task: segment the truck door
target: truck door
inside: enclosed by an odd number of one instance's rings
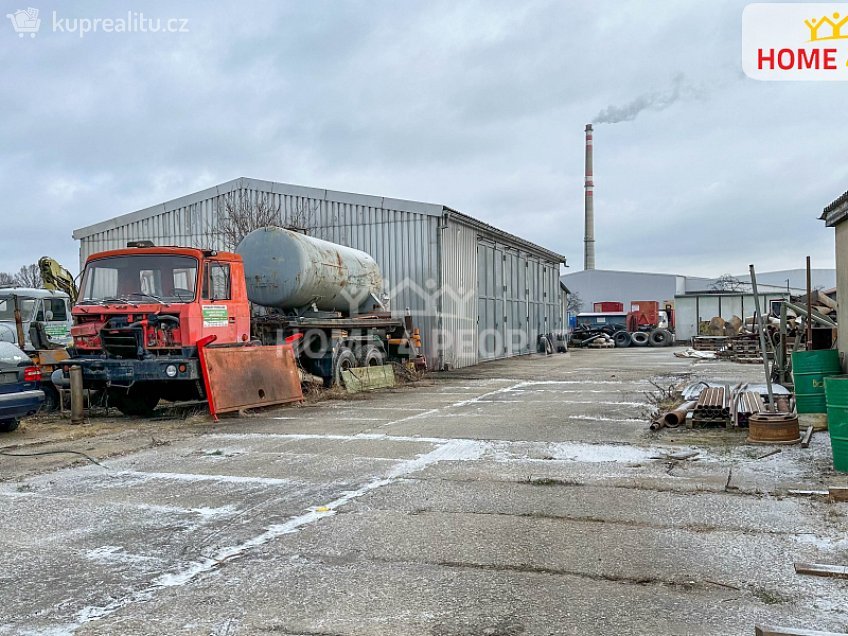
[[[71,314],[68,305],[67,299],[60,297],[46,298],[43,300],[44,306],[44,324],[45,330],[50,340],[58,344],[67,345],[71,344],[70,329],[72,325]]]
[[[214,334],[218,336],[218,342],[225,342],[229,343],[240,342],[244,333],[249,333],[249,329],[245,330],[242,308],[244,301],[235,301],[233,291],[233,278],[232,263],[212,260],[206,263],[203,282],[201,310],[203,336]]]

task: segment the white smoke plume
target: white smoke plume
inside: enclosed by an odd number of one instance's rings
[[[670,90],[658,91],[642,95],[624,105],[610,105],[599,112],[592,121],[596,124],[611,124],[630,121],[634,120],[643,110],[661,111],[669,107],[680,99],[695,96],[697,91],[692,86],[687,84],[683,75],[679,74],[674,77]]]

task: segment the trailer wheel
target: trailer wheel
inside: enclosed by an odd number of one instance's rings
[[[633,346],[640,347],[648,346],[649,336],[647,333],[638,331],[631,333],[631,341]]]
[[[632,338],[630,333],[624,330],[620,330],[613,335],[613,339],[616,348],[624,348],[629,347],[632,343]]]
[[[664,329],[657,328],[650,332],[649,339],[649,345],[653,347],[660,347],[669,346],[671,343],[671,333]]]
[[[160,400],[159,395],[147,389],[146,391],[135,386],[126,391],[118,390],[110,390],[108,394],[108,403],[116,408],[123,414],[129,416],[146,417],[151,415],[158,404]]]
[[[361,366],[365,367],[376,366],[382,366],[386,363],[382,351],[377,347],[372,345],[365,348],[361,360]]]
[[[11,419],[0,421],[0,433],[6,433],[15,431],[18,427],[20,422],[19,419]]]
[[[337,351],[333,365],[333,373],[331,377],[325,379],[325,385],[329,382],[329,387],[333,384],[340,386],[344,386],[342,375],[343,371],[349,370],[358,366],[358,362],[355,354],[349,347],[340,347]]]

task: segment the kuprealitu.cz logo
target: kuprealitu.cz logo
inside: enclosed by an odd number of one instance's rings
[[[760,3],[746,6],[743,12],[742,27],[742,66],[747,76],[759,80],[774,80],[843,81],[848,80],[848,4],[828,3]]]
[[[141,12],[130,11],[120,16],[72,17],[60,16],[56,10],[50,14],[49,30],[55,33],[73,34],[81,38],[94,33],[189,33],[189,19],[180,17],[152,17]],[[37,8],[29,7],[6,15],[19,38],[35,38],[42,26],[42,21]]]

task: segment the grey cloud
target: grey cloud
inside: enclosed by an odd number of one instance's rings
[[[819,266],[832,264],[832,235],[815,218],[816,212],[845,188],[848,175],[830,131],[842,129],[841,86],[754,83],[739,75],[739,25],[744,2],[725,0],[698,8],[705,36],[695,47],[683,26],[691,23],[691,7],[633,1],[590,5],[561,2],[359,2],[344,0],[333,2],[145,2],[144,14],[188,16],[192,32],[174,37],[95,35],[82,39],[47,32],[23,43],[0,23],[0,53],[6,63],[0,114],[0,182],[4,236],[0,270],[13,269],[47,252],[76,267],[77,249],[71,230],[243,175],[323,187],[444,203],[567,255],[576,267],[582,258],[582,130],[588,115],[618,105],[622,113],[640,112],[625,125],[599,127],[596,133],[596,214],[599,266],[620,269],[665,269],[701,275],[744,270],[748,263],[802,258],[807,253],[821,254]],[[56,8],[71,15],[115,15],[114,3],[80,3]],[[710,86],[704,100],[696,87]]]

